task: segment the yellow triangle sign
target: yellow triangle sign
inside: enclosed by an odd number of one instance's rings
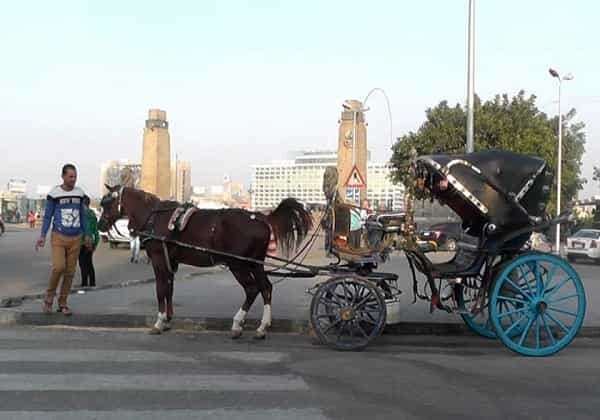
[[[356,165],[355,165],[352,170],[349,177],[346,182],[345,185],[346,187],[357,188],[362,188],[366,187],[366,183],[360,173]]]

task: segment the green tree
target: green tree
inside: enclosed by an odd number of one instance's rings
[[[495,149],[512,151],[541,157],[546,160],[551,168],[556,168],[558,116],[550,118],[536,107],[534,95],[526,96],[524,91],[520,91],[517,95],[511,98],[506,94],[498,95],[484,103],[476,96],[474,104],[474,142],[476,151]],[[419,154],[447,154],[464,153],[466,142],[466,111],[460,104],[450,108],[447,101],[442,101],[436,107],[427,109],[425,121],[416,132],[410,132],[400,137],[392,148],[393,154],[391,160],[393,168],[392,176],[395,181],[409,185],[408,164],[409,151],[414,147]],[[585,181],[581,176],[582,157],[585,150],[585,123],[575,121],[576,111],[572,108],[563,118],[562,184],[561,191],[563,204],[573,200]],[[553,213],[555,208],[556,176],[547,211]]]

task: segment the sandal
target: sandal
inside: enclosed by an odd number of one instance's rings
[[[58,308],[57,312],[61,313],[66,316],[70,316],[72,315],[72,311],[66,306],[63,306]]]
[[[42,305],[43,312],[48,314],[52,312],[52,301],[47,301],[45,299]]]

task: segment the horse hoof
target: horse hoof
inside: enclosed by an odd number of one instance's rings
[[[253,338],[253,339],[258,340],[264,340],[266,337],[266,333],[264,332],[256,332],[256,333]]]
[[[237,339],[241,337],[242,335],[242,330],[232,330],[231,333],[231,338],[233,339]]]
[[[155,327],[152,327],[148,332],[149,335],[159,335],[163,332],[161,330]]]
[[[162,330],[164,332],[171,330],[172,328],[171,324],[164,324]]]

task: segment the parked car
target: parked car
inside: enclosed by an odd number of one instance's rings
[[[465,242],[470,244],[477,245],[478,239],[465,233],[460,222],[450,222],[448,223],[441,223],[435,224],[426,229],[419,232],[418,237],[419,240],[433,245],[438,250],[455,251],[458,242]]]
[[[103,242],[108,242],[111,248],[117,248],[119,244],[126,244],[129,246],[131,241],[131,237],[129,233],[128,224],[128,218],[123,218],[116,221],[115,225],[107,232],[99,232]]]
[[[581,229],[571,236],[567,238],[567,257],[569,261],[574,261],[578,258],[586,258],[591,259],[600,264],[600,229]]]

